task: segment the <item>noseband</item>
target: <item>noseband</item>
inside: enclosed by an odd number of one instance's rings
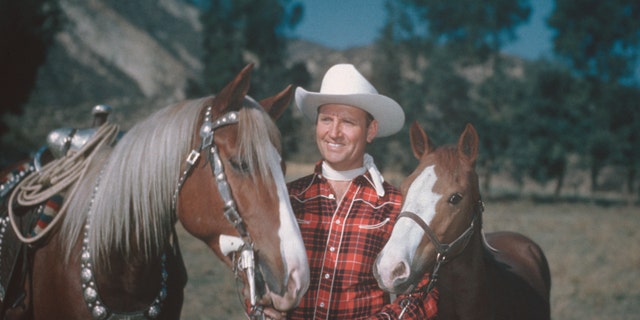
[[[437,254],[436,259],[436,263],[433,270],[430,275],[429,283],[424,291],[424,294],[429,293],[433,288],[438,279],[438,274],[440,266],[446,262],[451,260],[450,253],[459,248],[458,253],[460,253],[467,245],[474,231],[474,226],[484,210],[484,204],[482,200],[478,200],[477,207],[474,212],[473,217],[469,226],[460,236],[450,243],[446,244],[441,243],[435,233],[427,224],[423,219],[413,212],[405,211],[399,214],[398,219],[403,217],[412,219],[415,222],[422,228],[429,239],[434,244]]]
[[[224,203],[224,214],[226,218],[234,227],[241,237],[240,241],[235,242],[237,245],[230,251],[234,253],[233,258],[234,272],[238,278],[238,270],[243,271],[249,286],[251,309],[249,316],[252,319],[261,313],[260,306],[257,305],[256,282],[256,272],[255,253],[252,240],[241,217],[238,212],[235,201],[225,175],[223,163],[219,155],[218,149],[214,141],[214,134],[215,130],[221,127],[233,124],[237,124],[239,120],[238,112],[232,111],[212,121],[211,106],[208,106],[205,112],[204,120],[200,130],[201,143],[199,149],[193,149],[190,153],[186,160],[187,166],[179,179],[172,198],[172,211],[174,214],[174,223],[177,218],[175,217],[177,200],[180,189],[189,175],[193,167],[200,157],[203,150],[209,148],[208,152],[205,156],[211,167],[212,172],[215,179],[218,191]],[[252,101],[245,97],[245,101]]]

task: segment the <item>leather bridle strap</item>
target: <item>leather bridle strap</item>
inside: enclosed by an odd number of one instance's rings
[[[469,239],[473,233],[473,228],[478,216],[479,215],[475,214],[468,228],[457,238],[453,242],[446,244],[441,243],[436,235],[432,229],[425,223],[423,219],[416,214],[408,211],[404,211],[399,214],[398,219],[404,217],[412,219],[415,222],[425,231],[425,233],[431,242],[433,243],[438,254],[445,257],[449,254],[452,249],[459,247],[465,247]]]
[[[429,239],[434,245],[437,253],[436,260],[433,271],[431,272],[429,282],[425,289],[421,290],[423,295],[429,293],[434,287],[438,279],[440,266],[450,260],[449,255],[453,250],[459,247],[462,248],[457,252],[460,253],[466,247],[474,231],[474,227],[476,222],[479,218],[484,210],[484,204],[482,200],[478,200],[478,206],[474,212],[473,217],[469,226],[460,236],[450,243],[446,244],[441,243],[435,233],[420,216],[415,213],[407,211],[404,211],[399,214],[398,219],[403,218],[408,218],[414,221],[422,228]]]
[[[203,150],[209,148],[209,151],[205,155],[210,165],[220,195],[224,204],[224,213],[226,218],[236,229],[245,241],[250,240],[248,234],[241,218],[237,211],[234,200],[224,173],[224,167],[219,155],[217,148],[214,142],[214,131],[219,128],[224,126],[239,123],[238,113],[234,111],[228,113],[212,121],[211,116],[211,107],[208,107],[205,112],[204,120],[200,130],[201,143],[199,148],[192,150],[186,160],[187,166],[178,180],[172,199],[172,210],[175,214],[177,203],[178,194],[182,186],[189,175],[193,167],[200,157]]]

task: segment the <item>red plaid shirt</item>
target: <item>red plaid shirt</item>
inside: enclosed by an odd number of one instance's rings
[[[316,165],[315,173],[292,182],[288,186],[292,206],[299,224],[306,247],[311,273],[309,289],[303,298],[299,306],[288,314],[288,319],[397,319],[406,303],[405,298],[410,300],[402,319],[425,319],[434,318],[436,314],[436,291],[430,294],[425,298],[400,296],[391,304],[389,294],[380,289],[372,272],[376,258],[388,239],[401,207],[402,197],[398,190],[389,183],[384,182],[385,196],[378,198],[368,173],[357,177],[353,180],[340,203],[336,202],[334,193],[328,182],[321,175],[321,161]]]

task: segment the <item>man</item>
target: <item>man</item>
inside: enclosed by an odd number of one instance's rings
[[[384,180],[374,163],[372,157],[365,153],[366,145],[378,137],[388,136],[400,130],[404,123],[404,111],[394,100],[380,94],[351,64],[339,64],[330,68],[324,76],[320,92],[310,92],[298,87],[296,91],[296,105],[307,118],[316,122],[316,142],[323,159],[316,164],[314,173],[290,183],[288,187],[292,206],[298,220],[307,251],[311,272],[310,287],[299,306],[288,313],[287,319],[361,319],[365,318],[396,319],[425,319],[435,317],[436,309],[435,293],[424,295],[400,296],[391,304],[389,295],[379,288],[372,272],[376,257],[387,241],[400,210],[402,200],[400,192],[393,186]]]

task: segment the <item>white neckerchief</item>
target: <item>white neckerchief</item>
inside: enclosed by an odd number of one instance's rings
[[[364,174],[368,170],[372,178],[375,190],[379,197],[385,196],[385,192],[382,184],[384,179],[376,167],[372,157],[368,154],[364,154],[364,166],[362,167],[345,171],[340,171],[333,169],[330,165],[323,161],[322,166],[322,174],[327,179],[337,181],[349,181],[360,175]]]

